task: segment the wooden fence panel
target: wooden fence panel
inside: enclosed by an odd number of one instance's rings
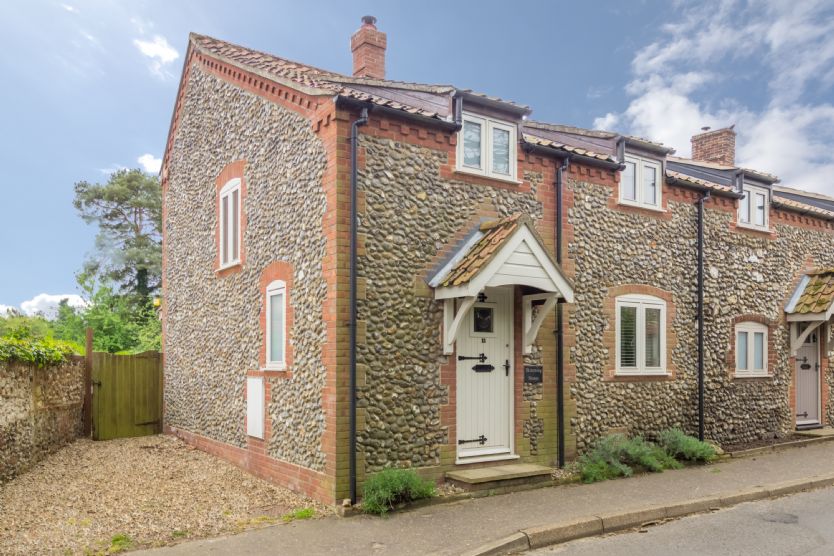
[[[93,439],[100,440],[148,435],[162,432],[162,377],[161,356],[156,351],[133,355],[115,355],[107,353],[94,353],[92,376],[94,389],[93,400]]]

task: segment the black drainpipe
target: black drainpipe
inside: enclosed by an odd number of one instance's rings
[[[701,196],[698,202],[697,227],[698,282],[697,286],[698,292],[697,312],[698,326],[698,439],[704,441],[704,392],[705,388],[704,381],[704,248],[704,213],[705,209],[704,204],[710,197],[709,190]]]
[[[351,504],[356,504],[357,500],[356,445],[356,403],[357,399],[356,386],[356,349],[357,325],[357,176],[358,128],[368,123],[368,108],[362,108],[359,118],[354,121],[351,126],[350,153],[351,172],[350,177],[350,226],[349,249],[350,253],[349,272],[349,314],[349,394],[350,404],[349,427],[349,483]]]
[[[563,352],[564,342],[564,333],[562,324],[564,297],[560,297],[557,302],[556,313],[556,328],[555,332],[556,338],[557,358],[556,379],[557,383],[556,396],[557,421],[558,425],[557,440],[557,464],[560,469],[565,466],[565,447],[564,438],[565,434],[564,413],[564,356]],[[556,191],[555,223],[556,237],[555,251],[557,264],[561,265],[562,259],[562,240],[563,186],[563,172],[568,169],[570,157],[566,157],[557,168],[555,185]]]

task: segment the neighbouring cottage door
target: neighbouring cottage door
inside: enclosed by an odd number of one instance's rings
[[[801,347],[797,350],[796,359],[796,425],[811,425],[820,423],[820,377],[818,332],[819,328],[809,335]]]
[[[512,453],[512,383],[513,379],[512,312],[512,289],[508,287],[496,288],[487,288],[470,310],[456,336],[457,382],[457,450],[458,460],[495,458]]]

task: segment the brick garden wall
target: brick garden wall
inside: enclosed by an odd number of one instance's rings
[[[64,364],[42,368],[16,363],[0,363],[0,483],[8,480],[31,467],[45,457],[78,437],[82,431],[82,417],[84,366],[83,358],[75,357]]]

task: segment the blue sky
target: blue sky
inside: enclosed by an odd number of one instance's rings
[[[834,1],[814,1],[602,2],[489,1],[467,2],[318,1],[314,3],[264,0],[198,1],[21,0],[0,3],[0,68],[5,86],[0,89],[4,133],[0,137],[0,158],[5,169],[0,239],[6,253],[0,276],[0,305],[45,310],[63,296],[78,293],[74,276],[93,243],[94,229],[81,221],[71,205],[73,184],[80,180],[104,181],[113,169],[138,166],[155,173],[163,151],[189,31],[199,32],[335,71],[350,73],[349,35],[358,28],[361,15],[376,15],[379,28],[388,34],[387,71],[391,79],[459,85],[531,105],[535,119],[588,127],[598,127],[645,136],[675,147],[683,157],[689,154],[689,137],[702,126],[737,125],[739,163],[778,174],[787,185],[834,195],[834,120]]]

